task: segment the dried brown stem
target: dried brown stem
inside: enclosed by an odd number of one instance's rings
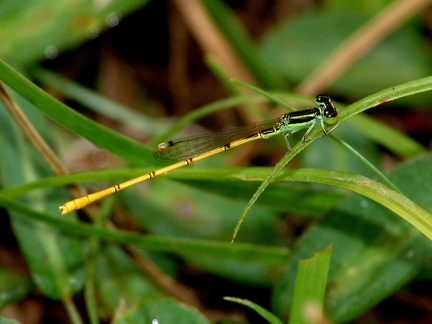
[[[343,43],[309,75],[303,83],[298,86],[297,91],[304,94],[312,95],[320,92],[334,82],[353,65],[356,61],[367,53],[377,44],[388,35],[399,27],[407,20],[426,6],[432,3],[432,0],[396,0],[353,34]]]

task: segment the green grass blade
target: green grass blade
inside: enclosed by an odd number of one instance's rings
[[[241,304],[253,310],[257,313],[267,321],[272,324],[281,324],[283,323],[280,319],[270,312],[264,308],[257,304],[246,299],[243,299],[235,297],[224,297],[225,300]]]
[[[329,246],[324,250],[314,254],[312,258],[305,260],[299,260],[294,288],[293,300],[291,307],[289,323],[304,324],[309,324],[314,322],[311,317],[308,311],[313,311],[309,308],[312,308],[322,314],[324,310],[324,299],[331,253],[332,248]]]
[[[416,275],[428,261],[432,244],[431,239],[420,232],[409,219],[403,219],[390,212],[388,205],[407,210],[411,217],[423,214],[426,227],[430,229],[432,205],[430,194],[432,190],[432,155],[426,155],[404,163],[393,171],[388,176],[406,196],[403,196],[385,187],[380,186],[376,187],[368,180],[363,181],[358,178],[348,186],[358,187],[354,192],[370,191],[369,197],[380,203],[380,199],[387,200],[384,204],[388,209],[360,195],[351,195],[341,200],[316,223],[310,227],[297,243],[292,256],[283,270],[274,291],[273,301],[274,309],[278,315],[286,314],[286,307],[292,299],[289,292],[292,286],[298,260],[306,258],[312,253],[332,244],[333,248],[329,279],[328,293],[326,301],[326,310],[330,318],[336,322],[349,322],[361,314],[392,294]],[[351,181],[348,179],[342,180],[341,174],[334,174],[333,181]],[[410,203],[405,204],[407,197],[413,198]]]
[[[153,161],[151,151],[138,143],[104,127],[76,112],[46,93],[34,84],[15,71],[4,62],[0,60],[0,79],[40,110],[56,122],[97,145],[113,153],[134,164],[140,164],[144,161]]]
[[[406,135],[387,125],[364,114],[359,114],[348,120],[347,124],[359,130],[367,137],[403,158],[411,158],[423,153],[427,152],[427,149],[411,138]]]
[[[385,184],[392,189],[396,191],[399,191],[395,184],[394,184],[385,176],[383,172],[382,172],[374,165],[361,154],[351,146],[347,143],[339,138],[331,134],[329,136],[341,146],[349,152],[359,160],[368,168]]]
[[[427,77],[415,80],[384,89],[366,97],[350,105],[340,113],[341,122],[348,119],[353,116],[370,108],[378,106],[381,104],[409,96],[432,90],[432,77]]]
[[[276,177],[276,181],[318,183],[328,185],[356,192],[377,202],[396,213],[417,228],[428,237],[432,238],[432,215],[413,202],[403,195],[374,180],[358,175],[335,171],[312,169],[286,169],[279,172]],[[252,181],[259,182],[265,180],[272,168],[206,168],[202,167],[197,169],[189,168],[182,169],[167,175],[164,177],[188,181],[196,180],[205,181],[217,180],[242,181]],[[131,170],[121,170],[113,172],[106,171],[95,173],[86,173],[81,176],[78,174],[61,177],[54,179],[47,179],[31,184],[8,189],[3,192],[11,196],[24,193],[30,190],[50,185],[62,184],[84,178],[83,176],[89,180],[95,180],[120,174],[140,174],[141,170],[134,170],[133,173],[127,173]]]
[[[31,70],[31,76],[44,85],[59,92],[67,98],[71,99],[80,104],[99,114],[110,118],[118,122],[140,130],[145,131],[149,134],[153,135],[160,132],[160,126],[152,119],[110,99],[71,80],[48,70],[37,68]]]
[[[20,203],[4,195],[0,194],[0,205],[9,209],[20,213],[29,219],[45,223],[57,229],[80,236],[86,236],[97,237],[104,241],[116,243],[128,243],[148,250],[218,257],[224,257],[247,261],[252,259],[258,262],[276,265],[282,264],[286,261],[287,255],[287,250],[283,248],[260,246],[249,244],[239,244],[233,245],[229,243],[223,243],[211,241],[196,240],[162,237],[150,235],[141,235],[123,231],[112,231],[96,228],[93,226],[80,223],[72,222],[64,218],[58,218],[46,213],[35,211]]]
[[[91,324],[99,324],[98,313],[98,307],[96,302],[97,298],[96,289],[96,281],[98,277],[97,270],[97,256],[100,256],[101,244],[99,238],[95,237],[91,237],[88,246],[88,254],[87,261],[84,267],[86,279],[84,285],[84,297],[89,320]],[[115,199],[111,196],[105,200],[101,208],[99,209],[98,214],[92,226],[102,229],[106,220],[109,218]]]

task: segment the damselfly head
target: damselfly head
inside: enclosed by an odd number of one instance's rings
[[[338,113],[335,106],[333,104],[331,100],[330,96],[329,96],[325,94],[321,94],[316,96],[315,102],[317,106],[318,106],[322,109],[322,113],[326,123],[329,124],[335,124],[338,120]]]
[[[316,105],[323,108],[326,108],[333,105],[331,101],[330,96],[329,96],[325,94],[321,94],[316,96],[315,101]]]

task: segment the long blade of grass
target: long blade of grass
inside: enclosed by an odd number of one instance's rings
[[[134,245],[148,250],[169,252],[185,254],[204,255],[218,257],[224,257],[247,261],[252,259],[257,262],[279,265],[283,264],[288,256],[287,250],[283,248],[260,246],[248,244],[237,244],[234,246],[228,243],[223,243],[211,241],[181,239],[177,238],[160,237],[151,235],[141,235],[119,230],[117,231],[101,229],[93,226],[80,223],[72,222],[66,219],[55,217],[47,213],[35,211],[20,203],[4,195],[0,194],[0,205],[9,209],[20,213],[27,218],[48,224],[57,229],[80,236],[86,236],[97,237],[105,241],[116,243],[122,243]]]
[[[298,182],[317,183],[337,187],[358,193],[377,202],[403,218],[414,226],[428,237],[432,239],[432,215],[403,195],[376,181],[363,176],[342,172],[328,170],[310,169],[284,169],[275,176],[276,181],[281,182]],[[213,180],[240,181],[249,181],[262,182],[273,168],[192,168],[180,170],[164,176],[173,179],[190,181],[194,180],[209,181]],[[78,175],[68,175],[44,180],[36,183],[21,186],[16,190],[12,188],[2,191],[2,196],[9,197],[46,186],[59,185],[69,182],[75,181]],[[95,179],[106,176],[102,174]]]
[[[58,123],[85,138],[97,145],[117,155],[134,164],[139,164],[146,160],[152,162],[151,151],[138,143],[104,127],[97,123],[76,112],[46,93],[27,79],[15,71],[3,61],[0,59],[0,79],[45,114]]]
[[[312,318],[316,310],[322,318],[322,313],[324,309],[324,299],[331,253],[332,248],[329,246],[324,250],[315,254],[309,259],[299,261],[297,271],[294,288],[293,303],[292,301],[289,323],[308,324],[313,323]]]
[[[44,69],[39,68],[31,70],[32,77],[36,78],[37,81],[59,92],[66,97],[89,108],[89,109],[119,122],[140,130],[144,130],[150,134],[156,134],[161,131],[159,125],[155,123],[153,119],[147,117],[121,104],[116,102],[65,77]]]

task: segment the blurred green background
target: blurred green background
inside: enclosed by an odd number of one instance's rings
[[[1,184],[5,194],[20,186],[48,179],[41,187],[19,198],[30,210],[53,216],[52,223],[36,221],[23,211],[5,208],[0,233],[0,293],[3,321],[12,317],[23,323],[79,323],[78,317],[95,322],[140,322],[141,314],[165,313],[167,323],[204,323],[208,321],[228,323],[260,323],[265,320],[249,309],[223,300],[223,295],[250,299],[285,319],[288,313],[297,261],[333,244],[325,311],[331,321],[361,323],[426,323],[431,320],[430,241],[386,208],[347,191],[317,184],[283,181],[271,184],[251,210],[234,245],[228,244],[239,215],[265,176],[287,150],[281,137],[221,154],[167,176],[130,189],[103,205],[108,216],[121,228],[142,234],[143,240],[100,237],[95,223],[93,234],[64,231],[57,207],[72,197],[59,185],[76,181],[93,191],[162,165],[150,155],[157,142],[176,137],[220,130],[255,121],[278,117],[283,111],[226,84],[230,77],[244,80],[279,95],[298,110],[312,106],[315,94],[295,91],[328,56],[367,22],[394,3],[388,0],[260,1],[52,0],[0,0],[0,58],[55,98],[104,127],[100,129],[75,116],[63,122],[48,119],[35,102],[11,92],[30,120],[71,172],[99,170],[65,180],[48,177],[55,176],[3,109],[1,115]],[[431,93],[427,91],[379,106],[367,113],[376,122],[352,119],[334,131],[390,177],[405,194],[430,212],[430,157],[428,153],[432,132]],[[335,80],[319,90],[332,95],[339,109],[380,90],[431,75],[432,8],[419,0],[417,8]],[[372,172],[329,138],[320,138],[289,164],[293,168],[318,168],[371,176]],[[171,295],[159,285],[166,274],[191,290],[206,309],[185,308],[179,303],[163,299]],[[156,279],[138,268],[129,254],[120,248],[118,242],[136,244],[144,258],[159,269]],[[165,132],[180,117],[187,126],[168,138]],[[409,144],[398,150],[398,141],[385,126],[401,135]],[[84,213],[65,218],[72,222],[86,219]],[[196,121],[191,112],[205,116]],[[301,139],[294,135],[291,144]]]

